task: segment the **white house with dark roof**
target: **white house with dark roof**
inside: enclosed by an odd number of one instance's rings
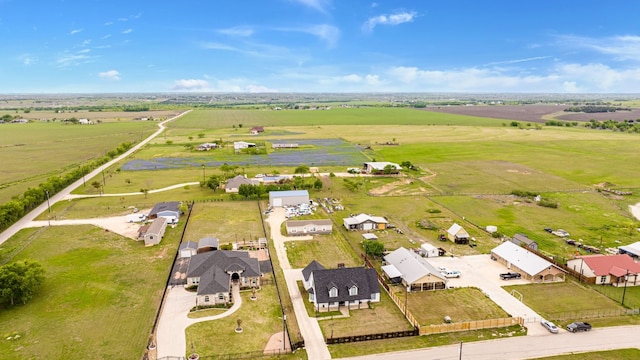
[[[358,214],[360,215],[352,216],[347,218],[343,218],[343,223],[344,227],[348,230],[360,230],[364,231],[373,230],[382,230],[386,229],[388,225],[388,221],[384,217],[374,216],[366,214]]]
[[[155,204],[151,211],[150,211],[148,215],[148,219],[155,219],[159,217],[163,217],[167,219],[168,223],[176,223],[179,221],[180,213],[180,202],[162,202]]]
[[[207,305],[224,304],[232,302],[231,291],[232,283],[241,289],[260,288],[260,280],[262,275],[258,259],[251,258],[248,252],[242,251],[226,251],[218,250],[195,255],[191,257],[187,273],[187,286],[197,286],[197,305]]]
[[[500,245],[491,250],[491,257],[506,266],[506,268],[513,272],[517,272],[521,274],[522,278],[535,282],[543,282],[564,281],[565,277],[566,271],[547,260],[528,250],[524,247],[519,246],[509,241],[505,241]]]
[[[325,312],[338,310],[344,306],[351,310],[363,308],[367,308],[369,303],[380,302],[380,287],[375,269],[360,267],[327,269],[316,261],[312,261],[303,271],[304,284],[309,296],[309,301],[313,303],[316,311]]]
[[[420,291],[446,289],[447,279],[439,271],[420,255],[403,247],[401,247],[384,256],[384,264],[381,269],[392,282],[401,282],[405,287],[409,287],[410,291]]]

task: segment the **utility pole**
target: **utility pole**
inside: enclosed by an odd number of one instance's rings
[[[203,178],[203,183],[206,182],[205,169],[205,164],[202,164]]]
[[[624,301],[626,293],[627,283],[628,282],[629,270],[627,269],[625,276],[625,283],[624,287],[623,292],[621,303],[622,306],[624,306]]]
[[[283,314],[283,348],[286,352],[286,314]]]
[[[50,200],[49,196],[49,192],[48,188],[45,192],[47,197],[48,213],[49,214],[48,218],[48,222],[49,226],[51,225],[50,222],[51,215]]]
[[[463,342],[461,340],[459,350],[459,360],[462,360],[462,346]]]

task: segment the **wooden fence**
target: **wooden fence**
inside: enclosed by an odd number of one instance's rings
[[[517,317],[511,317],[507,318],[504,318],[481,320],[456,323],[448,323],[435,325],[421,326],[419,329],[419,335],[428,335],[442,333],[476,330],[490,328],[494,328],[505,327],[519,324],[520,325],[524,324],[523,318]]]
[[[419,335],[419,328],[414,328],[413,330],[409,330],[383,333],[360,335],[331,338],[325,338],[326,344],[334,344],[356,342],[385,339],[404,337],[415,336]]]

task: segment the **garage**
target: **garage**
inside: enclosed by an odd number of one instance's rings
[[[274,207],[291,206],[295,206],[304,203],[309,204],[309,194],[307,190],[293,190],[289,191],[273,191],[269,192],[269,202],[270,206]]]

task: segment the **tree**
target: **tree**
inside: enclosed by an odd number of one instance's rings
[[[198,138],[202,139],[203,137],[204,139],[205,134],[203,133],[199,133],[197,134]]]
[[[386,174],[394,174],[398,173],[398,172],[397,168],[393,165],[391,164],[387,164],[383,169],[383,173]]]
[[[309,166],[305,165],[301,165],[297,167],[296,168],[294,172],[296,174],[305,174],[309,172]]]
[[[222,180],[219,175],[213,175],[209,177],[205,183],[205,187],[206,186],[214,191],[214,192],[220,187]]]
[[[25,260],[25,261],[11,263],[0,267],[0,304],[10,305],[12,306],[18,303],[26,304],[34,295],[44,282],[44,276],[45,270],[38,262]]]
[[[321,179],[317,177],[313,185],[314,189],[321,190],[323,186],[323,183]]]
[[[384,245],[382,242],[375,240],[364,240],[363,245],[366,254],[372,256],[379,257],[383,255],[384,249]]]
[[[255,193],[254,188],[254,186],[249,184],[241,184],[238,189],[238,194],[243,196],[246,198],[247,198],[253,194]]]
[[[146,200],[149,190],[147,188],[143,188],[139,190],[141,191],[140,192],[144,194]]]
[[[96,190],[96,191],[100,192],[101,195],[102,193],[101,188],[102,190],[102,184],[101,182],[96,180],[91,183],[91,186],[95,188]]]

